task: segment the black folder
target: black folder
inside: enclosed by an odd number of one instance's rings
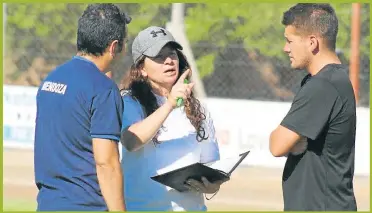
[[[209,182],[213,182],[221,180],[226,181],[230,180],[231,173],[235,170],[244,159],[248,155],[250,151],[245,152],[239,155],[240,157],[231,170],[227,174],[226,172],[209,167],[208,164],[197,163],[186,166],[166,173],[151,177],[151,179],[176,190],[182,192],[190,190],[184,186],[188,179],[194,179],[200,181],[202,177],[206,177]]]

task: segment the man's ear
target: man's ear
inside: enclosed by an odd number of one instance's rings
[[[312,53],[316,54],[319,50],[319,41],[317,37],[318,36],[313,35],[310,35],[309,40],[309,49]]]
[[[112,57],[114,58],[116,54],[116,51],[118,47],[117,48],[118,44],[118,40],[113,40],[115,41],[111,42],[109,49],[109,52],[111,56]]]

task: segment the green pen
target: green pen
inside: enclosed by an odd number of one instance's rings
[[[177,107],[180,107],[183,103],[183,98],[177,98]],[[189,80],[188,79],[184,79],[184,83],[187,84],[189,83]]]

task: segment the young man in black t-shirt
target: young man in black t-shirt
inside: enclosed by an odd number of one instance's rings
[[[356,107],[353,89],[347,74],[347,66],[342,65],[335,52],[335,46],[338,28],[338,20],[332,7],[328,4],[297,4],[284,13],[282,22],[285,27],[285,34],[286,42],[284,50],[290,57],[292,69],[306,69],[309,74],[302,80],[300,89],[296,95],[288,113],[280,124],[270,135],[270,151],[275,157],[288,156],[284,169],[282,181],[283,185],[284,211],[357,211],[353,187],[355,148],[356,116]]]

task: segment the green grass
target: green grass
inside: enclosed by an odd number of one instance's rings
[[[3,200],[3,211],[35,211],[36,209],[36,202],[29,201],[23,200]]]

